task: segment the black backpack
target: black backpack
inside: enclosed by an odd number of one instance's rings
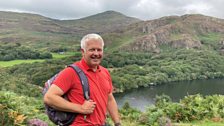
[[[51,121],[55,124],[61,126],[69,126],[74,120],[78,114],[79,113],[75,113],[60,111],[55,109],[45,104],[46,113]],[[73,69],[78,75],[80,79],[80,81],[82,85],[84,97],[87,100],[89,100],[90,93],[89,89],[88,80],[86,76],[82,70],[77,66],[73,64],[68,66],[69,67],[73,68]],[[59,75],[57,74],[56,74],[46,82],[45,81],[45,85],[43,89],[42,94],[45,95],[48,90],[53,83],[53,82],[56,78]],[[62,97],[68,100],[68,99],[65,93]]]

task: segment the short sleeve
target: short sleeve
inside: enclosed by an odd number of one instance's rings
[[[57,85],[60,89],[62,89],[65,94],[70,88],[72,88],[74,78],[75,78],[74,70],[72,68],[68,67],[69,68],[66,68],[60,72],[54,81],[53,84]]]

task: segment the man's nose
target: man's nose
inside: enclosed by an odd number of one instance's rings
[[[92,52],[96,55],[100,53],[100,51],[96,49]]]

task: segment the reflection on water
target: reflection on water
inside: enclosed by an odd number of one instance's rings
[[[127,100],[131,106],[140,110],[143,111],[145,110],[147,106],[154,104],[156,95],[160,95],[164,94],[170,96],[173,101],[177,102],[182,98],[187,95],[197,94],[199,93],[203,95],[221,94],[224,95],[224,79],[214,79],[210,80],[198,80],[192,81],[174,82],[165,84],[157,86],[145,88],[141,88],[129,91],[122,94],[115,94],[115,97],[119,107],[121,107]]]

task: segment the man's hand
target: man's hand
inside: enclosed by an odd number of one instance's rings
[[[89,101],[85,100],[83,104],[81,106],[81,110],[82,114],[89,114],[93,113],[94,110],[96,106],[96,102],[95,102],[92,100],[87,100]]]
[[[117,122],[119,123],[115,123],[114,126],[121,126],[121,123]]]

